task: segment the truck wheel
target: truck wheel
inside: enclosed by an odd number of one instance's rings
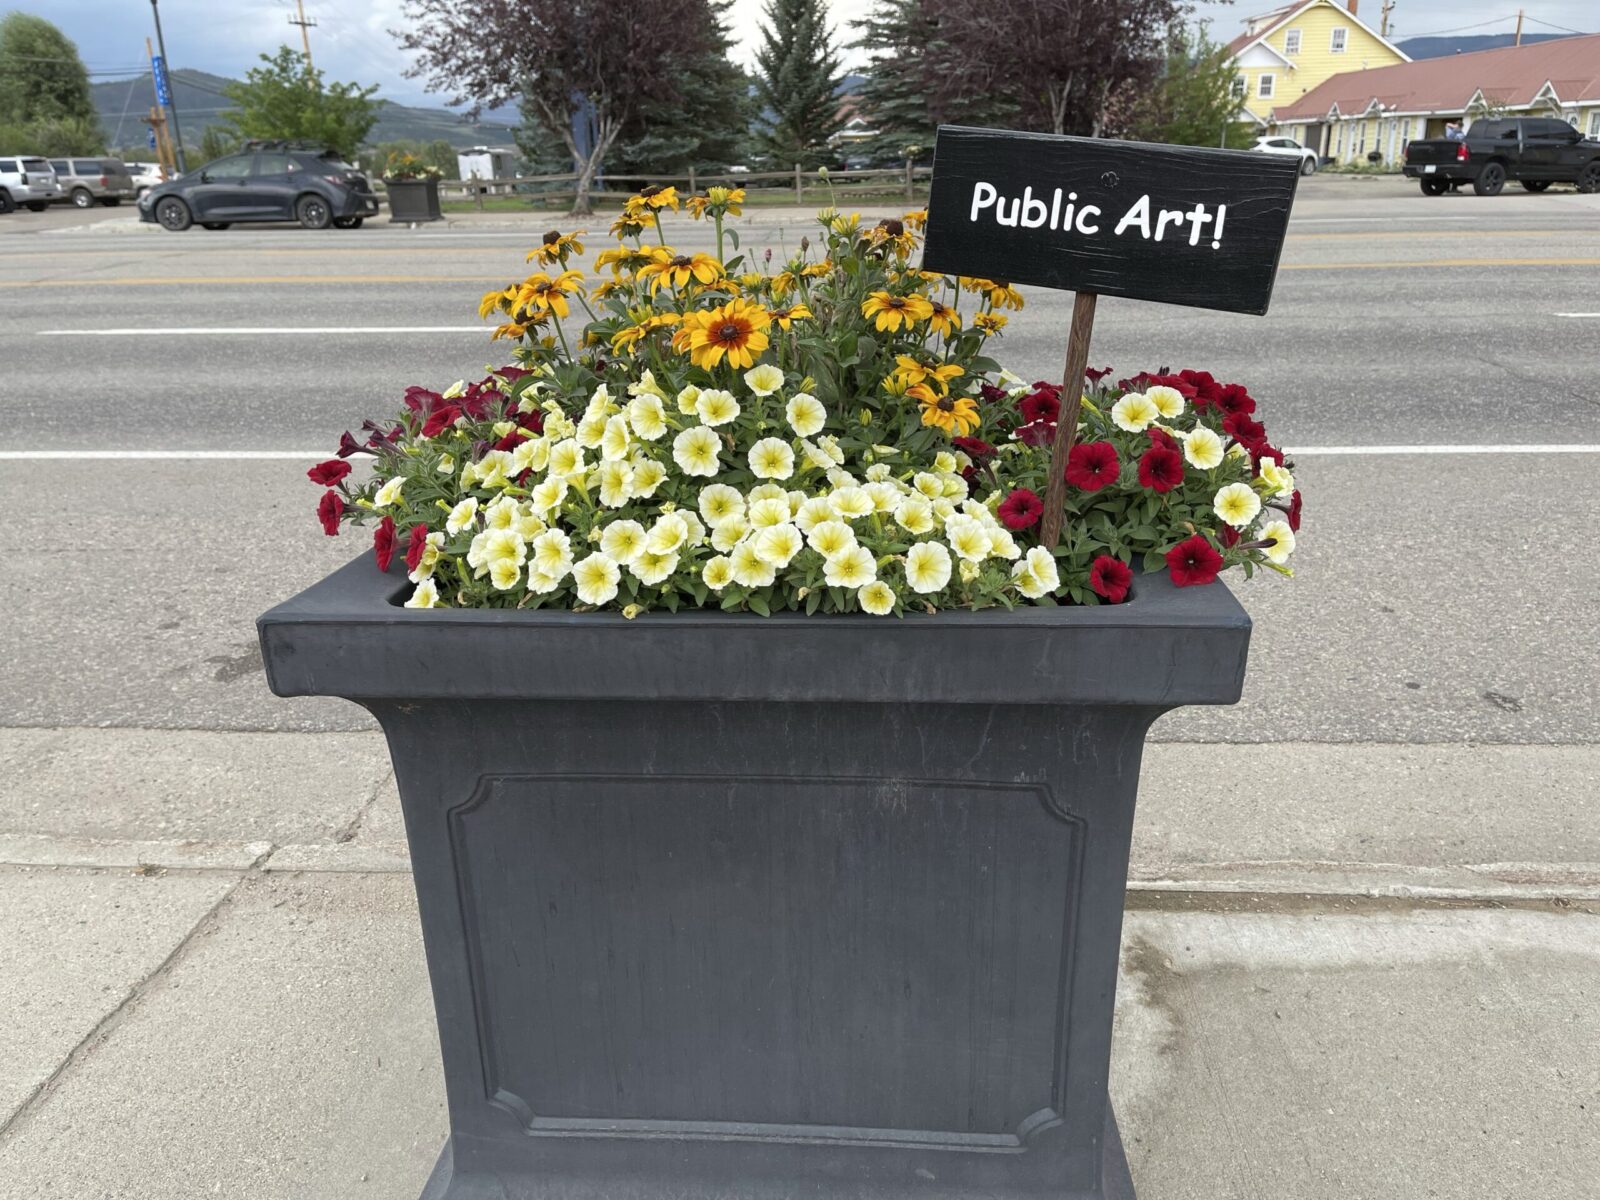
[[[1473,183],[1474,192],[1480,196],[1493,196],[1499,194],[1503,188],[1506,180],[1505,168],[1499,163],[1491,162],[1485,166]]]
[[[0,189],[0,214],[4,214],[12,212],[16,207],[15,203],[7,191]]]
[[[1531,193],[1541,193],[1547,190],[1550,186],[1550,181],[1540,180],[1523,180],[1519,183],[1525,190]]]
[[[87,209],[93,205],[94,199],[91,193],[87,189],[79,187],[73,190],[70,198],[74,206],[81,209]]]
[[[1582,193],[1600,193],[1600,160],[1595,160],[1586,165],[1580,173],[1577,182],[1577,190]]]
[[[1449,184],[1447,180],[1435,178],[1421,178],[1420,183],[1421,192],[1428,196],[1439,196],[1445,194],[1449,189]]]
[[[31,211],[37,213],[46,211],[48,207],[48,202],[26,202],[25,207]]]

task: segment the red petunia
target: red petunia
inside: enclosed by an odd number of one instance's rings
[[[389,568],[396,545],[396,526],[392,517],[386,515],[374,532],[374,549],[379,570],[386,572]]]
[[[1224,547],[1230,548],[1236,545],[1240,539],[1240,532],[1230,525],[1224,523],[1219,530],[1219,537]]]
[[[1221,387],[1209,372],[1185,369],[1179,372],[1179,377],[1190,385],[1194,390],[1192,401],[1195,408],[1202,411],[1212,406],[1220,398]]]
[[[1182,483],[1184,470],[1182,457],[1177,451],[1160,445],[1154,445],[1141,456],[1138,466],[1138,478],[1141,486],[1159,493],[1169,492]]]
[[[409,532],[405,556],[405,561],[408,572],[415,572],[420,565],[427,546],[427,540],[428,530],[426,524],[418,524],[413,526]]]
[[[1253,474],[1259,475],[1262,462],[1268,459],[1273,460],[1278,466],[1282,467],[1285,456],[1282,450],[1263,442],[1250,447]]]
[[[318,505],[317,514],[327,536],[338,536],[340,517],[344,509],[343,499],[332,489],[325,491]]]
[[[535,434],[543,433],[544,413],[537,408],[529,412],[518,413],[515,418],[517,424]]]
[[[326,487],[333,487],[351,473],[352,468],[350,464],[342,459],[337,458],[317,464],[308,470],[307,476],[313,483]]]
[[[407,387],[404,397],[404,402],[407,408],[419,415],[431,411],[433,407],[442,402],[442,396],[438,393],[416,385]]]
[[[1053,423],[1059,418],[1060,402],[1058,393],[1041,388],[1023,397],[1020,403],[1021,414],[1026,425],[1042,422]]]
[[[1050,444],[1055,437],[1056,425],[1052,422],[1041,422],[1020,426],[1016,431],[1016,437],[1026,445],[1036,447]]]
[[[1074,445],[1070,451],[1064,474],[1067,483],[1088,492],[1093,492],[1117,481],[1121,465],[1112,443],[1104,442],[1091,442]]]
[[[1213,548],[1204,536],[1197,534],[1172,547],[1165,556],[1172,581],[1176,587],[1209,584],[1215,579],[1223,564],[1222,556]]]
[[[1300,528],[1302,503],[1300,490],[1296,489],[1292,494],[1287,515],[1287,520],[1292,532],[1298,532]]]
[[[976,462],[982,462],[995,457],[998,453],[995,447],[977,438],[957,436],[951,439],[952,445],[956,448],[963,451]]]
[[[1085,375],[1088,381],[1092,384],[1096,384],[1111,373],[1111,368],[1107,367],[1099,369],[1091,368],[1086,368]]]
[[[366,452],[349,431],[345,431],[341,436],[337,453],[340,458],[347,458],[354,454]]]
[[[1215,401],[1216,405],[1223,411],[1230,414],[1237,413],[1247,415],[1255,411],[1256,403],[1243,386],[1238,384],[1228,384],[1221,387],[1220,392]]]
[[[997,516],[1009,529],[1018,530],[1028,528],[1038,522],[1043,510],[1043,503],[1037,494],[1027,488],[1020,488],[1011,492],[998,507]]]
[[[509,451],[513,450],[522,443],[531,440],[520,427],[512,430],[493,444],[493,449],[499,451]]]
[[[1129,566],[1109,555],[1100,555],[1092,564],[1089,576],[1090,586],[1094,592],[1112,603],[1121,603],[1126,597],[1132,582],[1132,572]]]
[[[1223,424],[1223,430],[1249,450],[1264,444],[1266,433],[1264,425],[1250,417],[1247,413],[1237,412],[1228,415]]]
[[[1178,451],[1180,446],[1176,438],[1164,429],[1157,426],[1151,426],[1145,430],[1147,436],[1153,445],[1160,446],[1173,451]]]
[[[986,383],[980,385],[979,392],[980,398],[986,403],[995,403],[1005,400],[1009,394],[1003,389]]]
[[[453,424],[456,419],[461,416],[461,407],[454,405],[443,405],[436,408],[428,417],[423,427],[421,435],[426,438],[436,437]]]

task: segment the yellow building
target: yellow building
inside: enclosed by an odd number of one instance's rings
[[[1409,62],[1409,58],[1357,17],[1358,0],[1348,0],[1348,7],[1331,0],[1305,0],[1247,20],[1247,30],[1226,47],[1238,71],[1233,88],[1241,106],[1240,119],[1251,121],[1264,128],[1273,124],[1274,110],[1290,106],[1334,75]]]

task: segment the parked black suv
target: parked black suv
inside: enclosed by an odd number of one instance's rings
[[[195,223],[212,230],[226,229],[233,223],[297,221],[308,229],[358,228],[366,217],[376,215],[380,207],[365,176],[333,152],[270,142],[248,145],[237,153],[212,162],[150,189],[138,202],[141,221],[158,223],[172,232],[184,231]]]

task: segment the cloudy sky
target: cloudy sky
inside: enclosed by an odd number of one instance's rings
[[[197,68],[236,78],[255,62],[256,55],[285,42],[299,43],[299,30],[289,25],[295,0],[161,0],[160,7],[168,51],[174,66]],[[424,99],[417,83],[404,77],[407,61],[386,31],[399,24],[404,0],[305,0],[307,16],[319,23],[310,31],[314,60],[332,79],[379,84],[384,95],[403,102],[438,103]],[[145,0],[0,0],[0,12],[13,7],[49,18],[75,40],[96,81],[125,77],[143,61],[145,37],[152,34],[151,9]],[[1516,3],[1524,4],[1531,19],[1588,31],[1597,27],[1595,0],[1399,0],[1393,16],[1394,37],[1404,37],[1445,31],[1508,32],[1513,27]],[[1242,0],[1237,4],[1201,3],[1196,14],[1210,22],[1213,36],[1225,41],[1239,31],[1243,16],[1275,7],[1274,0]],[[763,0],[726,0],[725,11],[746,62],[759,37]],[[830,0],[833,17],[848,41],[848,23],[870,8],[872,0]],[[1379,0],[1362,0],[1362,17],[1375,26]],[[1524,28],[1531,32],[1552,32],[1548,25],[1530,20]]]

